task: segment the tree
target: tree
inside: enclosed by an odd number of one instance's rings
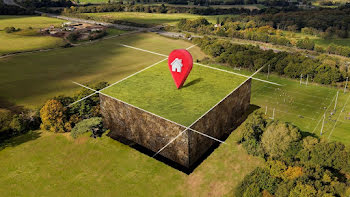
[[[313,186],[305,184],[298,183],[296,187],[291,191],[289,197],[316,197],[317,192]]]
[[[274,158],[277,158],[283,156],[291,146],[293,143],[299,141],[301,137],[300,133],[298,129],[289,123],[275,122],[273,123],[267,127],[266,131],[263,133],[261,141],[263,147],[266,153],[270,156]]]
[[[40,126],[41,129],[53,132],[65,132],[65,114],[64,116],[65,109],[61,103],[56,100],[51,99],[47,101],[40,111],[40,115],[42,122]]]
[[[12,119],[12,115],[11,111],[10,111],[6,109],[0,109],[0,132],[6,131],[10,129],[10,124]]]

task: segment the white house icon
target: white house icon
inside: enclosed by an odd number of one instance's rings
[[[172,67],[172,71],[175,72],[181,72],[182,66],[183,66],[182,61],[182,60],[177,58],[171,63]]]

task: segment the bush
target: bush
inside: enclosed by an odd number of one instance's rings
[[[80,35],[78,32],[75,32],[71,33],[66,37],[68,41],[73,42],[77,41]]]
[[[12,120],[12,115],[10,111],[5,109],[0,109],[0,132],[2,132],[6,131],[10,129],[10,124]]]
[[[40,115],[42,122],[40,126],[41,129],[54,132],[65,132],[65,122],[64,124],[65,116],[65,109],[62,104],[58,101],[53,99],[47,101],[40,111]]]
[[[5,27],[4,30],[6,33],[11,33],[21,30],[19,28],[17,29],[14,27]]]
[[[101,136],[102,132],[102,118],[98,117],[93,117],[95,118],[86,119],[81,121],[75,125],[71,132],[71,136],[74,138],[76,138],[83,134],[87,132],[92,131],[94,137],[97,136]]]

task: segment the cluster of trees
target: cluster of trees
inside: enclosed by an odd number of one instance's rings
[[[318,52],[325,52],[350,57],[350,47],[331,45],[327,48],[315,45],[314,41],[308,38],[298,40],[296,42],[287,38],[285,34],[282,30],[286,30],[294,32],[299,31],[306,34],[319,36],[325,39],[334,38],[346,38],[349,32],[347,21],[349,21],[350,8],[344,7],[343,8],[331,10],[326,10],[325,13],[331,13],[331,19],[338,22],[323,21],[319,19],[312,19],[315,13],[324,13],[319,11],[310,11],[311,14],[305,18],[297,14],[310,13],[305,11],[291,12],[286,12],[274,14],[263,14],[254,16],[228,17],[221,20],[217,19],[218,28],[204,19],[197,19],[193,20],[183,19],[178,23],[178,27],[180,30],[198,33],[205,35],[213,35],[252,40],[275,44],[287,46],[294,46],[301,49],[314,50]],[[299,17],[294,20],[294,13]],[[324,25],[329,26],[325,30]]]
[[[20,28],[10,27],[5,27],[4,30],[6,33],[11,33],[16,32],[22,30]]]
[[[232,14],[240,14],[244,13],[248,14],[260,12],[258,10],[254,10],[250,11],[249,9],[239,8],[241,9],[235,8],[224,8],[202,7],[183,7],[167,6],[163,4],[159,6],[160,5],[155,5],[135,4],[137,5],[130,4],[126,4],[119,2],[120,3],[115,3],[99,5],[80,6],[76,7],[64,8],[63,14],[91,13],[106,12],[134,12],[157,13],[187,13],[203,15],[209,15]]]
[[[320,9],[290,12],[280,12],[273,14],[264,13],[260,15],[254,16],[255,20],[271,24],[274,28],[286,30],[300,31],[303,28],[307,27],[316,29],[320,31],[320,35],[325,38],[336,37],[343,38],[347,38],[349,29],[348,21],[350,20],[350,5],[345,5],[335,9]]]
[[[18,109],[12,109],[0,108],[0,142],[1,142],[14,136],[22,134],[32,130],[40,129],[58,133],[67,132],[71,132],[72,137],[75,138],[87,132],[91,131],[93,137],[101,136],[104,131],[105,131],[102,125],[102,121],[99,106],[99,99],[98,94],[92,96],[82,101],[71,106],[68,106],[75,101],[85,97],[92,93],[90,90],[84,89],[77,92],[73,97],[59,96],[49,100],[42,106],[40,110]],[[105,82],[100,82],[90,87],[96,90],[99,90],[109,85]]]
[[[34,130],[39,128],[40,122],[39,114],[38,111],[26,109],[24,109],[20,111],[15,111],[10,109],[0,108],[0,142],[11,137],[22,134],[30,130]]]
[[[266,119],[263,114],[255,112],[244,124],[239,136],[239,141],[249,154],[262,157],[266,160],[265,166],[257,168],[244,178],[243,182],[239,185],[236,191],[236,196],[285,196],[293,197],[304,196],[350,196],[350,181],[349,177],[350,169],[350,152],[341,142],[329,142],[310,135],[310,133],[301,132],[298,128],[290,124]]]
[[[338,82],[344,82],[347,75],[346,70],[343,66],[339,66],[339,62],[328,57],[322,56],[320,58],[316,59],[304,56],[296,53],[278,52],[276,53],[271,50],[264,51],[257,46],[247,45],[241,45],[233,44],[224,40],[214,39],[216,38],[203,37],[205,38],[194,38],[193,41],[196,44],[217,63],[224,64],[234,68],[239,67],[251,70],[256,70],[265,65],[271,65],[270,66],[270,71],[293,78],[299,78],[302,73],[304,76],[308,75],[310,79],[317,83],[326,84],[334,84]],[[263,72],[267,70],[267,66],[264,67]]]
[[[227,17],[222,21],[218,20],[218,24],[222,27],[214,27],[214,25],[209,23],[206,19],[202,18],[193,20],[183,19],[179,21],[178,26],[179,29],[185,31],[193,32],[206,35],[214,35],[226,37],[230,37],[244,39],[252,40],[270,43],[281,45],[290,46],[292,45],[290,41],[286,38],[281,30],[275,29],[268,25],[260,23],[260,24],[252,20],[248,21],[234,21],[237,19]]]
[[[60,133],[65,132],[70,132],[81,120],[89,119],[100,116],[99,103],[99,98],[97,94],[90,97],[82,101],[71,106],[68,106],[75,101],[85,97],[92,93],[90,90],[84,89],[75,94],[73,97],[61,96],[56,97],[47,101],[40,111],[41,123],[40,128],[48,131]],[[96,90],[99,90],[109,85],[105,82],[101,82],[97,84],[90,87]],[[86,121],[81,124],[77,128],[74,135],[79,134],[81,129],[81,128],[87,128],[82,126],[85,124],[89,124],[91,128],[91,121]],[[94,123],[97,121],[93,121]]]

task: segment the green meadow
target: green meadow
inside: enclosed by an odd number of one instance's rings
[[[182,14],[184,13],[178,14],[179,13],[171,14],[150,13],[132,12],[109,12],[105,13],[84,13],[83,15],[89,16],[95,19],[108,19],[121,20],[135,23],[151,25],[167,24],[172,25],[176,25],[176,24],[179,20],[184,18],[189,19],[194,19],[202,17],[206,18],[209,22],[214,23],[216,23],[216,18],[219,17],[232,16],[234,15],[221,15],[205,16],[189,14]]]
[[[186,126],[188,126],[192,123],[241,84],[246,78],[219,71],[204,67],[194,65],[192,70],[183,87],[179,89],[176,88],[168,67],[167,60],[146,70],[103,91],[106,94],[161,116]]]
[[[93,43],[70,48],[59,48],[49,51],[27,54],[22,54],[10,57],[0,59],[0,87],[1,97],[17,104],[32,108],[39,107],[48,99],[61,94],[71,95],[80,88],[71,82],[73,81],[86,84],[90,84],[105,81],[112,83],[121,79],[165,58],[156,55],[120,46],[121,43],[154,51],[161,53],[168,54],[175,48],[185,48],[191,46],[191,43],[181,40],[170,39],[151,33],[148,34],[132,34],[104,40]],[[198,49],[193,49],[194,60],[204,56]]]
[[[225,143],[219,147],[189,175],[171,167],[149,156],[143,154],[106,136],[96,139],[84,136],[74,140],[69,135],[35,131],[12,139],[5,144],[1,146],[0,157],[0,178],[0,192],[2,197],[13,196],[221,196],[225,195],[232,196],[234,188],[243,180],[244,176],[263,163],[262,159],[248,155],[242,147],[236,144],[235,135],[230,136]]]
[[[12,16],[2,15],[0,18],[0,55],[9,53],[18,52],[28,51],[42,49],[52,48],[65,45],[64,39],[48,36],[42,36],[37,32],[42,28],[48,27],[52,25],[59,26],[65,21],[46,17],[32,16]],[[11,27],[20,28],[22,31],[11,33],[6,33],[4,30],[5,27]]]

